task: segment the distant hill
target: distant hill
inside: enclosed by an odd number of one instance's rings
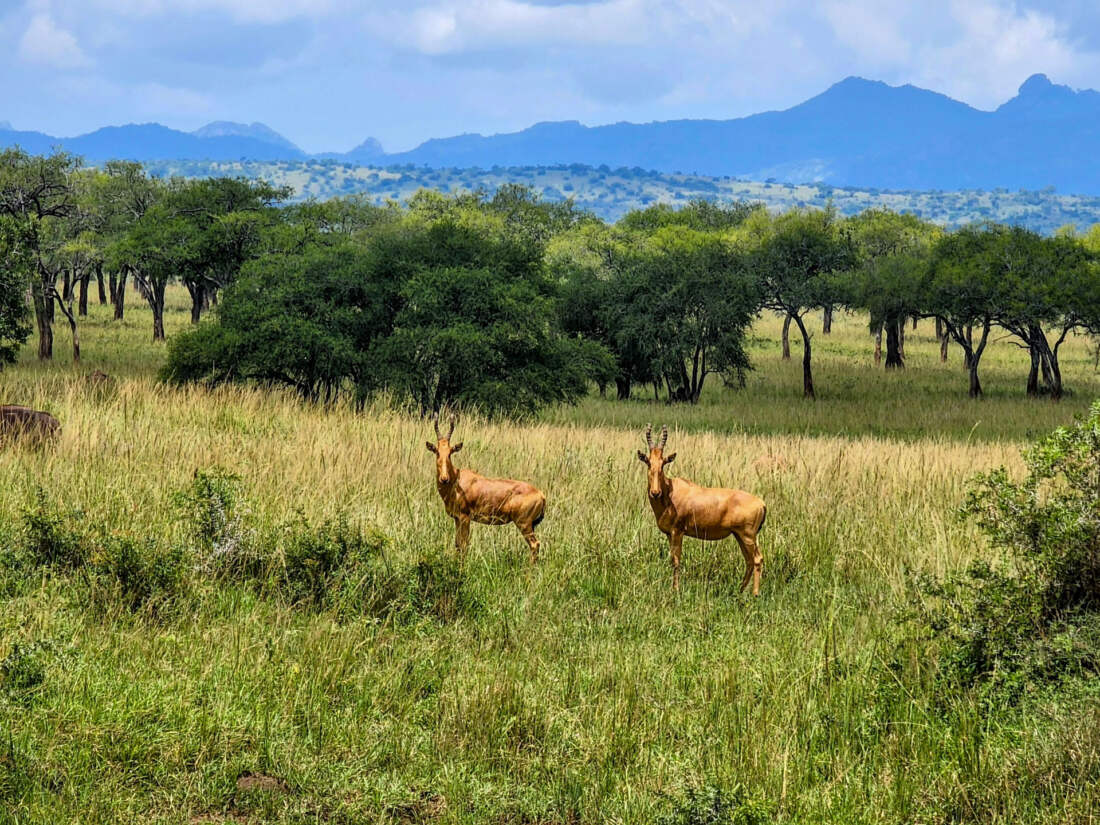
[[[280,134],[264,124],[257,122],[250,124],[245,124],[226,121],[215,121],[190,133],[198,138],[231,137],[238,137],[251,138],[277,146],[302,156],[305,154],[296,145]]]
[[[46,153],[57,147],[81,156],[92,163],[113,159],[147,161],[185,159],[228,161],[246,158],[251,160],[304,159],[306,154],[276,133],[259,124],[242,128],[254,130],[250,135],[222,127],[240,127],[240,124],[211,124],[198,132],[214,129],[205,134],[181,132],[155,123],[101,128],[91,133],[71,138],[59,138],[38,132],[0,129],[0,147],[17,145],[29,152],[37,154]],[[270,133],[257,136],[255,127],[260,127]]]
[[[1053,84],[1045,75],[1034,75],[1021,86],[1017,95],[993,111],[982,111],[938,93],[908,85],[896,87],[852,76],[793,108],[729,120],[682,120],[642,124],[622,123],[591,127],[572,121],[540,123],[518,132],[488,136],[470,134],[429,140],[409,152],[388,153],[371,137],[349,152],[316,154],[312,157],[375,166],[412,165],[443,169],[548,166],[571,163],[745,179],[840,185],[897,190],[1023,189],[1040,190],[1052,186],[1063,192],[1100,195],[1100,93]],[[0,128],[0,146],[18,144],[35,153],[59,145],[94,162],[117,156],[145,161],[173,160],[252,161],[305,160],[310,157],[265,125],[216,122],[189,134],[154,124],[111,127],[70,139]]]
[[[386,155],[386,162],[446,167],[480,167],[574,163],[620,166],[761,180],[771,178],[795,183],[816,182],[895,189],[1042,188],[1052,185],[1067,192],[1100,193],[1100,160],[1095,151],[1100,132],[1100,94],[1093,91],[1076,92],[1037,74],[1022,85],[1017,96],[993,112],[981,111],[940,94],[909,85],[897,87],[853,77],[790,109],[726,121],[692,120],[586,127],[576,122],[541,123],[517,133],[490,136],[470,135],[431,140],[406,153]]]
[[[679,206],[693,199],[745,200],[762,202],[776,212],[798,207],[823,207],[830,202],[841,214],[852,215],[871,207],[886,207],[898,212],[911,212],[948,227],[986,220],[1022,225],[1047,234],[1068,223],[1084,230],[1100,222],[1100,196],[1061,195],[1051,191],[913,191],[898,191],[814,184],[745,181],[734,178],[671,174],[627,168],[594,167],[578,164],[532,167],[498,167],[494,169],[436,169],[407,165],[382,167],[327,160],[304,161],[236,162],[165,161],[147,164],[153,174],[198,177],[226,175],[259,178],[293,188],[296,200],[360,194],[379,205],[389,200],[403,201],[422,188],[448,192],[493,191],[507,182],[527,185],[552,202],[572,198],[578,206],[606,220],[616,220],[628,211],[660,202]]]

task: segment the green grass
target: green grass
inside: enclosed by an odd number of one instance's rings
[[[758,366],[745,391],[724,390],[715,376],[698,407],[592,399],[524,424],[462,420],[463,466],[530,479],[548,493],[542,562],[532,570],[515,529],[477,527],[461,584],[470,605],[443,621],[428,613],[377,614],[289,605],[275,594],[189,570],[189,588],[171,611],[137,613],[93,600],[82,574],[0,572],[0,658],[38,641],[42,683],[29,691],[0,684],[0,823],[230,822],[649,823],[681,802],[690,787],[743,788],[753,808],[775,822],[1092,822],[1100,811],[1100,703],[1090,689],[1033,695],[1019,708],[983,705],[975,695],[936,693],[932,652],[902,637],[897,621],[919,572],[943,575],[988,552],[976,528],[955,516],[972,472],[1001,464],[1019,469],[1018,442],[1073,418],[1100,389],[1082,340],[1067,345],[1066,384],[1076,394],[1060,404],[1023,398],[1024,357],[1005,341],[988,354],[987,401],[970,402],[959,364],[938,365],[933,342],[919,335],[904,375],[874,370],[862,320],[851,317],[817,338],[819,402],[801,400],[799,365],[777,359],[778,323],[763,318],[752,354]],[[48,408],[62,420],[63,434],[54,448],[7,447],[0,454],[0,547],[13,546],[36,486],[61,509],[77,508],[87,529],[186,544],[187,526],[173,497],[200,469],[221,466],[241,476],[246,526],[270,532],[300,511],[315,522],[341,513],[390,537],[385,563],[400,573],[449,552],[453,531],[434,490],[427,423],[385,409],[315,408],[277,392],[170,390],[151,380],[164,349],[150,341],[149,313],[132,307],[121,331],[97,306],[82,331],[85,363],[72,367],[60,328],[54,365],[42,366],[30,357],[0,375],[3,398]],[[686,543],[683,591],[672,593],[665,546],[644,498],[645,474],[634,456],[645,421],[670,424],[677,471],[696,481],[749,488],[768,502],[762,596],[739,595],[740,553],[727,543]],[[114,389],[96,390],[81,378],[97,366],[117,377]],[[183,297],[176,293],[167,320],[170,333],[187,325]],[[239,788],[250,773],[276,777],[274,790]]]

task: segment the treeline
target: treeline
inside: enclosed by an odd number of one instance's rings
[[[289,190],[242,178],[158,179],[132,163],[112,163],[91,171],[67,154],[37,157],[10,149],[0,154],[0,358],[11,360],[30,333],[28,303],[38,328],[40,358],[51,358],[55,307],[68,320],[79,359],[79,324],[93,281],[121,318],[131,283],[152,309],[154,339],[162,339],[165,289],[172,280],[183,284],[191,295],[193,329],[173,339],[163,377],[171,381],[249,381],[290,386],[308,399],[365,398],[383,391],[424,411],[473,404],[489,413],[521,414],[582,396],[593,383],[624,398],[643,388],[671,401],[696,403],[711,375],[740,386],[751,366],[745,347],[747,331],[760,311],[774,311],[784,318],[784,357],[790,357],[789,334],[801,337],[805,396],[814,398],[813,337],[807,314],[823,312],[825,335],[838,309],[865,311],[886,369],[903,369],[906,323],[934,318],[944,360],[951,344],[961,348],[972,397],[981,396],[981,361],[993,330],[1003,330],[1031,354],[1026,392],[1061,397],[1060,347],[1074,330],[1100,332],[1100,231],[1044,237],[1022,228],[986,223],[948,232],[913,215],[873,209],[847,218],[828,208],[791,211],[774,217],[761,204],[695,201],[682,208],[655,205],[608,224],[568,202],[547,202],[522,185],[451,196],[424,190],[402,204],[373,205],[363,196],[285,204]],[[197,323],[216,305],[212,322]]]

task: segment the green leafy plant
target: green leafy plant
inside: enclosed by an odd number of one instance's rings
[[[997,563],[976,562],[962,576],[926,584],[925,590],[932,598],[923,615],[932,634],[942,644],[944,672],[964,684],[989,683],[1019,691],[1034,683],[1053,681],[1076,674],[1100,672],[1100,404],[1096,402],[1085,419],[1070,427],[1060,428],[1023,453],[1028,472],[1021,481],[1013,481],[1004,468],[976,476],[962,512],[973,519],[1003,556]]]
[[[672,809],[657,819],[657,825],[765,825],[771,818],[770,812],[762,801],[751,796],[742,785],[738,784],[728,791],[710,785],[701,789],[687,788],[684,798],[675,804]]]

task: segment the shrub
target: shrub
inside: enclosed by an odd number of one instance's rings
[[[1100,672],[1100,404],[1096,402],[1086,418],[1072,427],[1060,428],[1024,453],[1028,473],[1021,482],[1013,482],[1003,468],[975,477],[962,513],[973,518],[1003,556],[998,563],[978,562],[963,575],[925,586],[933,599],[922,615],[933,637],[941,642],[943,674],[964,684],[986,683],[1016,692],[1035,682],[1053,682],[1072,674]]]
[[[363,569],[378,561],[387,542],[386,537],[374,531],[367,531],[356,525],[351,525],[343,515],[314,527],[302,514],[297,519],[284,527],[277,539],[276,567],[272,571],[272,583],[292,602],[322,606],[335,604],[341,597],[347,598],[360,582]]]
[[[687,788],[684,799],[674,805],[672,810],[657,818],[657,825],[765,825],[772,817],[763,802],[750,796],[744,787],[738,784],[730,792],[711,786],[701,789]]]
[[[452,622],[461,615],[473,615],[480,610],[481,604],[469,591],[463,569],[457,559],[447,555],[435,553],[420,557],[412,571],[406,596],[408,607],[419,614],[432,617],[442,622]]]
[[[63,512],[48,500],[43,489],[36,488],[33,503],[23,511],[22,539],[21,546],[23,558],[33,566],[44,566],[64,570],[71,570],[80,567],[86,561],[88,542],[85,533],[79,527],[84,514],[76,510]]]
[[[48,668],[53,652],[52,644],[40,641],[25,645],[14,644],[9,652],[0,663],[0,684],[7,695],[15,699],[27,700],[39,691],[45,682]]]
[[[164,550],[154,539],[112,535],[104,537],[90,565],[92,578],[96,586],[93,591],[101,602],[107,596],[107,603],[120,603],[130,611],[150,609],[158,613],[186,592],[189,561],[187,553],[177,545]]]
[[[197,470],[190,485],[174,495],[185,526],[198,551],[200,568],[219,576],[238,577],[253,577],[262,575],[264,566],[255,546],[254,536],[244,523],[246,513],[241,508],[239,477],[220,468],[215,467],[209,470]]]

